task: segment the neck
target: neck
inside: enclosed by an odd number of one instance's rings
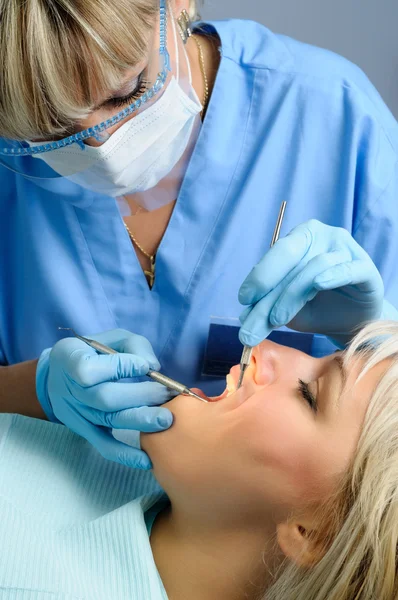
[[[209,97],[207,103],[209,101],[214,85],[220,61],[220,55],[218,49],[220,42],[218,38],[204,35],[200,37],[200,43],[202,48],[204,63],[208,84]],[[189,38],[185,48],[190,62],[192,75],[192,84],[199,99],[202,100],[204,95],[205,86],[203,77],[200,66],[200,61],[198,53],[198,48],[193,39]],[[203,107],[205,112],[207,107]]]
[[[253,518],[236,510],[227,515],[220,513],[219,517],[213,512],[209,519],[209,511],[196,511],[181,504],[174,504],[162,512],[155,521],[151,537],[151,545],[157,567],[170,600],[249,600],[258,598],[270,584],[272,579],[271,573],[274,572],[281,560],[281,556],[275,552],[275,529],[268,523],[264,523],[264,517]]]

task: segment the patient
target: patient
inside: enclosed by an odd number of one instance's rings
[[[256,348],[242,388],[235,392],[239,369],[232,369],[225,394],[208,404],[180,395],[168,404],[176,419],[171,429],[160,433],[141,435],[141,443],[154,463],[154,474],[167,495],[163,494],[149,474],[103,460],[83,439],[60,426],[9,415],[8,425],[0,421],[0,597],[46,599],[50,597],[125,600],[394,600],[397,596],[398,486],[398,323],[382,322],[370,325],[359,334],[346,352],[319,359],[267,341]]]
[[[398,510],[398,324],[384,322],[367,327],[346,351],[318,360],[295,350],[266,341],[254,349],[252,363],[245,375],[244,386],[234,393],[240,369],[234,367],[229,378],[229,395],[212,404],[196,403],[180,396],[167,405],[175,416],[175,425],[166,432],[142,435],[142,445],[153,461],[155,475],[171,500],[171,507],[158,516],[152,531],[151,543],[156,563],[169,597],[174,600],[232,600],[259,598],[286,600],[392,600],[398,597],[397,572]],[[393,334],[375,351],[363,347],[372,337]]]

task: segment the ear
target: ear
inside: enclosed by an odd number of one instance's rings
[[[172,2],[172,6],[174,14],[178,17],[184,9],[188,12],[189,12],[189,4],[190,4],[189,0],[173,0]]]
[[[280,547],[285,556],[299,566],[304,567],[309,567],[315,565],[322,557],[324,553],[324,549],[321,544],[316,538],[314,530],[308,529],[299,523],[294,521],[290,521],[277,525],[277,540]]]

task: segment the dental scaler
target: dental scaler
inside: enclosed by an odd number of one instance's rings
[[[251,359],[253,348],[249,346],[245,345],[241,356],[240,365],[240,373],[237,388],[238,389],[241,387],[243,380],[245,372],[251,361]],[[281,205],[277,221],[275,228],[270,246],[271,248],[275,244],[279,237],[281,227],[285,212],[286,206],[286,201],[283,201]]]
[[[185,385],[174,380],[157,371],[150,369],[147,374],[148,377],[170,389],[174,390],[180,394],[191,396],[203,402],[208,403],[208,401],[192,391]],[[78,335],[73,329],[60,327],[57,329],[71,331],[76,338],[82,341],[91,347],[99,354],[118,354],[118,352],[111,348],[94,340]]]

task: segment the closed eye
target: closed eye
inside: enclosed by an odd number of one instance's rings
[[[298,388],[299,392],[302,397],[309,405],[313,412],[317,413],[318,407],[316,398],[314,396],[310,390],[308,384],[303,381],[300,378],[298,381]]]
[[[150,84],[144,77],[145,70],[139,76],[134,90],[125,96],[108,98],[102,105],[104,107],[108,107],[121,108],[126,105],[131,104],[135,101],[146,92]]]

